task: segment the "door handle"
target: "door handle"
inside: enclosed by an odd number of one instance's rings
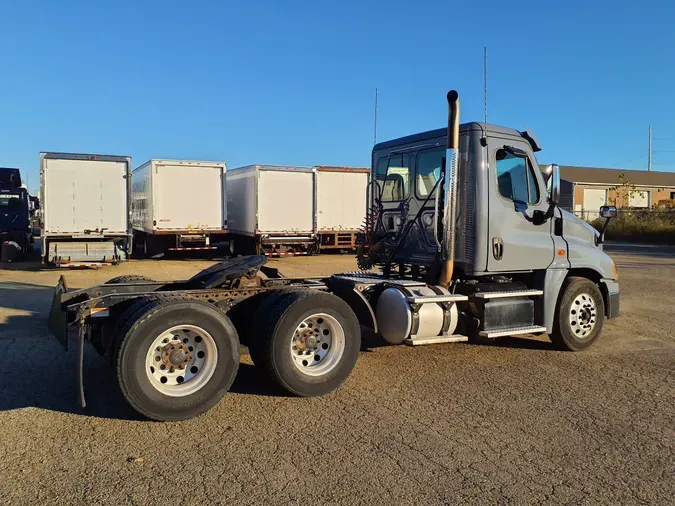
[[[502,238],[498,237],[494,237],[496,238],[493,238],[492,243],[493,255],[496,260],[501,260],[503,256],[503,253],[504,247]]]

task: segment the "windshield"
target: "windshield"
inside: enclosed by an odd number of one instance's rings
[[[17,209],[21,206],[21,202],[23,198],[22,194],[4,193],[0,193],[0,208],[7,210],[8,209],[17,208]]]

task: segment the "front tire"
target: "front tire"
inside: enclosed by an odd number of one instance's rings
[[[239,344],[236,330],[227,316],[212,304],[192,299],[177,297],[149,297],[138,300],[121,315],[122,326],[120,330],[121,341],[117,354],[117,377],[120,388],[125,398],[134,409],[148,418],[160,421],[174,421],[188,419],[203,413],[216,404],[229,389],[235,378],[239,363]]]
[[[550,336],[552,342],[559,349],[570,351],[581,351],[588,348],[599,338],[604,323],[605,313],[604,301],[598,286],[587,278],[575,277],[570,277],[563,283],[554,321],[553,330]]]
[[[257,310],[248,350],[255,365],[263,367],[273,380],[289,392],[298,396],[319,396],[335,390],[345,382],[355,365],[361,345],[360,325],[352,309],[341,299],[331,294],[311,290],[281,291],[267,297]]]

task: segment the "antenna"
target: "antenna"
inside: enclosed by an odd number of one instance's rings
[[[374,144],[376,144],[377,136],[377,124],[378,102],[378,89],[376,86],[375,91],[375,96],[374,117]]]
[[[649,151],[648,156],[648,171],[651,171],[652,163],[652,129],[650,125],[649,127],[649,142],[648,146]]]
[[[487,47],[484,47],[484,87],[484,115],[485,137],[487,140]]]

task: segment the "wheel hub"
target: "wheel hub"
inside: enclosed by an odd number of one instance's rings
[[[182,369],[191,361],[191,354],[187,346],[179,342],[171,342],[165,346],[162,352],[162,362],[168,367],[172,367]]]
[[[580,312],[580,319],[582,323],[583,324],[587,324],[590,322],[591,316],[591,312],[589,308],[584,306]]]
[[[319,376],[329,371],[337,365],[344,351],[345,341],[344,330],[335,317],[324,313],[318,313],[307,317],[298,325],[291,340],[291,355],[294,364],[302,373],[313,376]]]
[[[164,395],[179,397],[189,395],[200,389],[209,381],[215,370],[218,362],[218,351],[214,339],[205,329],[193,324],[182,324],[170,328],[159,334],[150,346],[146,355],[146,372],[151,385]]]
[[[573,301],[570,311],[569,320],[570,327],[575,336],[579,339],[585,339],[589,337],[595,328],[597,319],[597,307],[594,299],[588,293],[581,293]]]

